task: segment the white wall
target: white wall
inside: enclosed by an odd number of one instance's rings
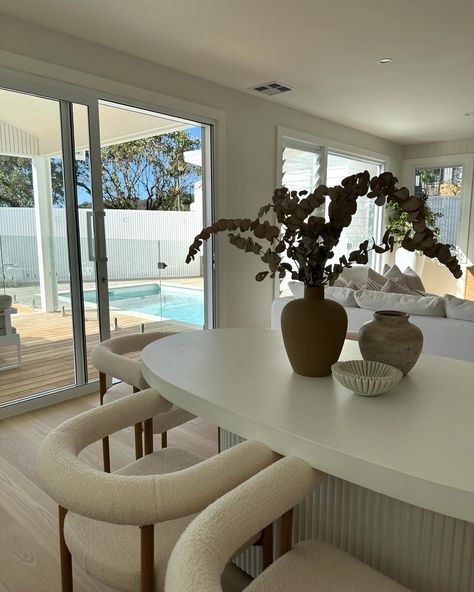
[[[401,173],[402,148],[394,143],[279,105],[273,101],[240,92],[94,44],[2,14],[0,21],[0,66],[27,72],[114,94],[132,100],[143,100],[168,110],[215,116],[219,121],[219,142],[217,148],[217,174],[218,178],[217,215],[228,217],[244,217],[256,215],[259,205],[270,200],[275,185],[277,160],[277,125],[316,135],[341,143],[388,155],[388,169],[397,174]],[[270,306],[273,295],[273,282],[256,283],[253,276],[265,266],[251,255],[232,250],[226,244],[221,250],[219,264],[220,317],[222,326],[270,326]]]

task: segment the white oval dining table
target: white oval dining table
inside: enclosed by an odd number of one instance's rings
[[[414,369],[389,392],[372,398],[359,396],[346,389],[331,376],[320,378],[301,377],[293,372],[285,352],[280,331],[254,329],[218,329],[177,334],[150,343],[142,352],[142,371],[147,382],[173,403],[235,434],[262,442],[283,455],[297,456],[322,471],[372,490],[420,507],[474,523],[474,363],[423,354]],[[346,340],[340,360],[361,359],[357,342]]]

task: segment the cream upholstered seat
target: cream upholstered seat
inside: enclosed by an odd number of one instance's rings
[[[51,432],[42,443],[38,455],[38,470],[44,489],[59,503],[62,583],[63,592],[72,592],[71,554],[89,574],[117,590],[151,592],[162,591],[168,558],[177,539],[196,514],[216,499],[275,460],[277,456],[264,445],[253,442],[246,442],[202,462],[190,452],[174,448],[151,451],[151,418],[172,406],[152,389],[147,389],[138,396],[131,395],[121,400],[83,413],[69,420]],[[107,435],[138,422],[145,422],[145,456],[113,473],[102,472],[87,465],[77,456],[85,447]]]
[[[244,592],[309,592],[313,590],[320,592],[410,592],[406,588],[371,568],[333,545],[314,540],[309,540],[298,544],[268,568],[246,588]]]
[[[318,541],[306,541],[296,545],[291,551],[291,508],[320,483],[324,476],[301,460],[287,457],[276,462],[222,497],[197,516],[190,524],[175,546],[168,564],[166,577],[165,592],[222,592],[221,575],[227,563],[244,540],[282,515],[280,550],[282,556],[245,588],[246,592],[409,592],[405,588],[335,547]]]
[[[136,526],[100,522],[68,511],[64,526],[64,534],[69,551],[87,573],[114,588],[133,591],[140,589],[141,568],[140,545],[140,532]],[[148,455],[114,473],[116,475],[143,475],[164,474],[183,469],[198,463],[199,459],[187,452],[176,448],[170,448]],[[181,534],[196,514],[192,514],[161,523],[156,538],[154,548],[154,563],[158,589],[163,590],[167,562],[173,547]]]
[[[153,332],[152,333],[134,334],[116,337],[112,338],[101,343],[94,348],[91,355],[91,360],[95,368],[99,371],[100,385],[100,405],[120,399],[133,393],[149,388],[141,373],[141,364],[139,360],[130,358],[126,354],[139,352],[147,345],[163,337],[173,335],[173,333]],[[194,418],[193,414],[173,404],[168,410],[155,417],[153,423],[153,432],[161,435],[163,448],[167,446],[167,431]],[[135,444],[138,458],[142,455],[141,426],[136,425]],[[104,439],[104,468],[110,472],[110,455],[108,439]],[[107,375],[118,379],[122,382],[109,387],[107,385]]]

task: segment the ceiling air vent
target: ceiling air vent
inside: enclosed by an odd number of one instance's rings
[[[276,81],[260,84],[251,88],[248,90],[252,90],[271,96],[294,90],[293,88],[287,85],[280,83]]]

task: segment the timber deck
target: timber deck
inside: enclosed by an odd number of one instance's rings
[[[75,384],[72,329],[72,319],[69,313],[65,317],[60,313],[44,313],[22,305],[15,305],[18,311],[12,318],[12,323],[21,337],[23,363],[21,367],[0,372],[0,404],[43,392],[49,391]],[[140,331],[141,324],[145,323],[147,331],[181,331],[194,330],[195,326],[167,321],[151,321],[138,314],[114,311],[111,317],[111,336],[122,335]],[[95,310],[86,311],[86,338],[88,354],[99,341],[99,328]],[[15,363],[16,358],[16,349],[3,346],[0,350],[0,367]],[[88,369],[90,381],[98,378],[97,372],[89,362]],[[118,329],[114,329],[114,318],[118,320]]]

